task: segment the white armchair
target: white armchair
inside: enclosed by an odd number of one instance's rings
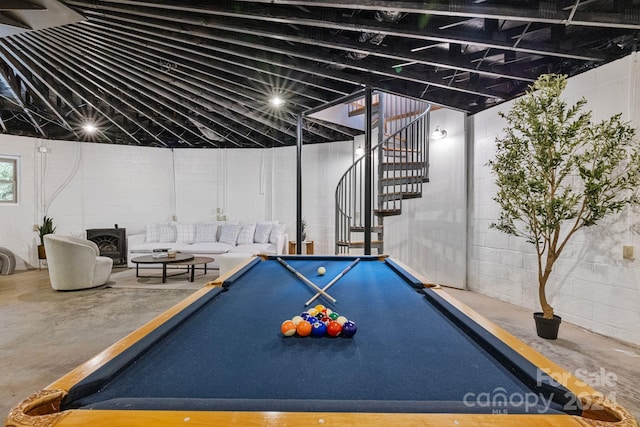
[[[111,258],[100,256],[98,246],[92,241],[73,237],[50,234],[44,236],[44,242],[50,279],[53,290],[73,290],[91,288],[105,284],[110,278],[113,262]]]

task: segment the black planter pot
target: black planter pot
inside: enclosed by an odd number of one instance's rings
[[[561,317],[554,315],[552,319],[548,319],[544,318],[542,312],[535,312],[533,315],[535,320],[537,333],[539,337],[552,340],[557,339],[558,332],[561,321]]]

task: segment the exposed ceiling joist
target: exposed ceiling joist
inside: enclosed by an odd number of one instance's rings
[[[135,0],[8,0],[0,4],[0,24],[13,22],[11,33],[0,40],[0,126],[1,132],[50,138],[163,147],[270,147],[296,144],[296,116],[357,92],[366,86],[472,114],[518,96],[542,73],[556,72],[572,76],[636,51],[640,24],[640,0],[571,0],[528,2],[489,0],[474,3],[439,0],[430,2],[370,0],[232,0],[224,2],[164,0],[147,1]],[[319,143],[352,138],[362,131],[326,121],[305,120],[303,135],[306,143]],[[97,136],[85,135],[78,126],[91,114],[105,125]],[[287,102],[277,110],[268,105],[270,96],[278,94]],[[43,27],[42,16],[53,24]]]

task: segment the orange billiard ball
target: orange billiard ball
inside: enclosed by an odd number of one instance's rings
[[[310,335],[312,330],[312,326],[310,322],[304,320],[300,322],[299,322],[296,328],[297,334],[300,336],[305,337]]]

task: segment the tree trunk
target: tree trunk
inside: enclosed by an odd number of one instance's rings
[[[552,268],[557,258],[557,257],[549,251],[545,264],[544,271],[539,271],[539,300],[541,308],[543,312],[543,317],[546,319],[553,319],[554,314],[554,310],[548,303],[546,296],[546,285],[552,270]],[[540,259],[538,265],[540,270],[542,270],[542,264]]]

